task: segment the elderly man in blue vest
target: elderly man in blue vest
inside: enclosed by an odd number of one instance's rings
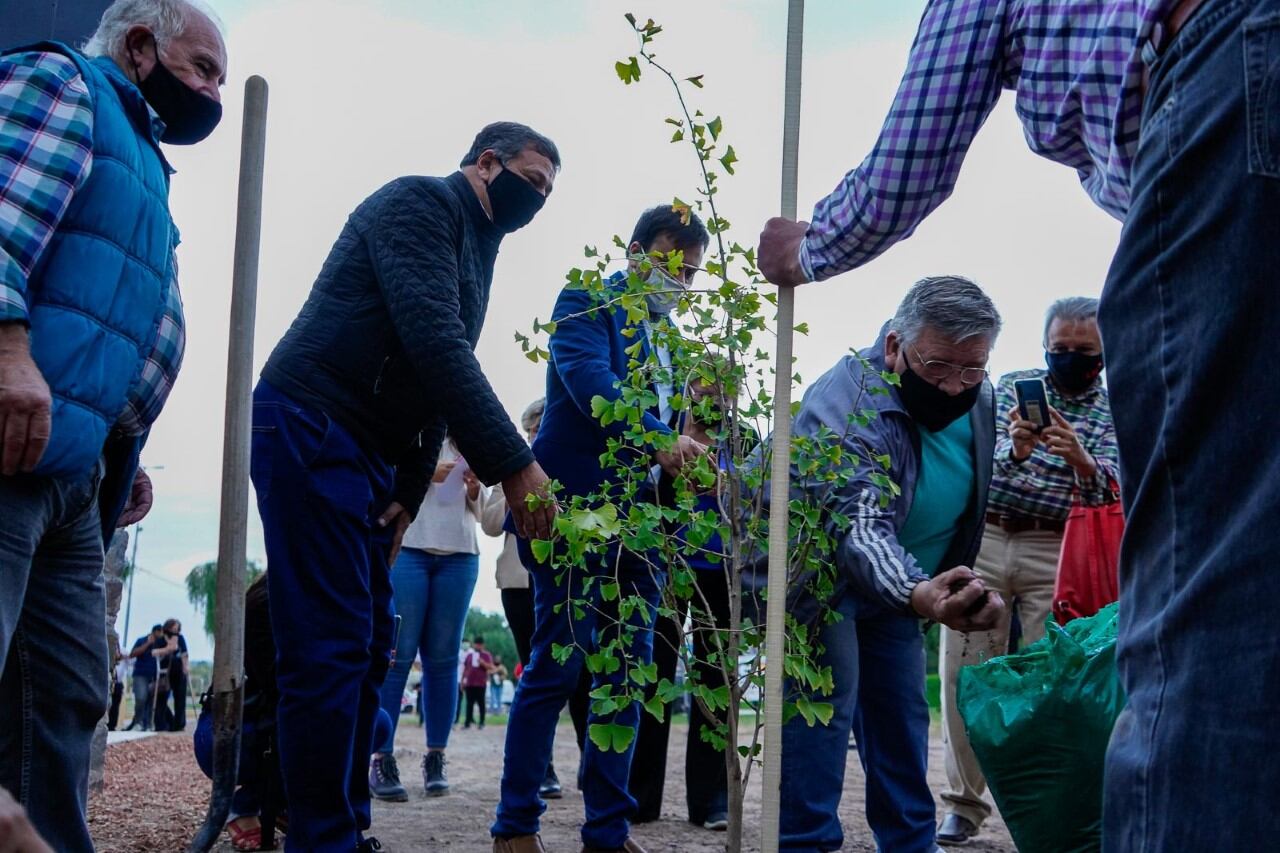
[[[107,649],[104,632],[103,544],[111,529],[140,519],[150,505],[150,486],[136,464],[143,440],[162,407],[180,366],[185,334],[174,260],[177,233],[168,207],[169,167],[158,143],[191,144],[206,138],[221,117],[219,87],[225,82],[226,50],[218,28],[207,15],[182,0],[120,0],[109,7],[83,52],[55,42],[30,46],[0,55],[0,520],[0,785],[18,797],[39,830],[58,851],[93,850],[84,816],[91,735],[106,706]]]

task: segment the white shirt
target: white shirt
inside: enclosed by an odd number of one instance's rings
[[[440,462],[456,461],[457,465],[446,480],[440,483],[431,483],[417,516],[407,529],[403,542],[404,547],[422,550],[432,554],[479,553],[476,525],[481,517],[481,503],[487,495],[483,487],[477,500],[473,501],[466,497],[466,487],[462,477],[467,465],[446,443],[440,455]]]

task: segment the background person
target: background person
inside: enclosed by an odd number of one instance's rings
[[[490,675],[488,689],[488,708],[491,713],[500,713],[502,709],[504,686],[508,677],[508,671],[500,656],[494,655],[494,669]]]
[[[159,669],[158,658],[168,655],[176,646],[165,637],[162,625],[156,624],[150,633],[136,640],[129,655],[133,660],[132,686],[134,701],[134,717],[127,730],[152,730],[153,718],[157,703],[157,692]]]
[[[483,636],[476,636],[473,640],[471,649],[464,658],[464,672],[462,682],[466,699],[466,711],[464,729],[469,729],[475,721],[473,710],[478,707],[478,727],[484,729],[486,710],[486,688],[490,674],[496,670],[492,655],[485,647]]]
[[[119,712],[126,684],[128,680],[130,667],[127,656],[118,654],[116,662],[112,670],[111,689],[111,696],[108,714],[108,729],[112,731],[117,729],[119,722]]]
[[[423,661],[424,716],[427,751],[422,764],[423,787],[429,796],[444,795],[449,789],[444,759],[456,706],[455,655],[463,634],[467,612],[478,575],[479,550],[476,532],[484,490],[450,442],[442,449],[431,485],[415,520],[406,533],[403,547],[391,571],[395,613],[401,617],[395,660],[381,689],[381,708],[392,718],[391,730],[376,745],[370,762],[369,784],[372,795],[383,800],[398,802],[408,801],[394,756],[394,742],[404,690],[415,656]]]
[[[11,790],[48,843],[66,853],[92,850],[86,817],[91,740],[108,704],[103,687],[111,666],[105,634],[104,545],[117,527],[140,521],[152,504],[151,484],[138,465],[139,453],[176,380],[186,343],[174,252],[178,240],[168,201],[170,170],[159,143],[190,144],[208,137],[221,117],[220,88],[225,81],[228,54],[217,26],[204,12],[181,0],[119,0],[107,8],[83,51],[52,42],[0,54],[0,434],[0,514],[6,535],[0,542],[0,785]]]
[[[185,639],[182,633],[182,626],[179,620],[171,618],[164,623],[164,632],[167,639],[176,645],[176,651],[160,660],[161,669],[167,677],[167,688],[159,703],[167,708],[168,696],[172,695],[173,703],[172,711],[169,717],[170,722],[167,731],[183,731],[186,727],[186,703],[187,697],[189,656]]]
[[[503,526],[508,511],[505,495],[501,489],[492,489],[485,500],[480,525],[487,536],[503,536],[503,549],[496,563],[496,581],[500,592],[504,614],[513,637],[519,658],[516,680],[529,663],[535,623],[534,605],[530,574],[521,561],[518,551],[516,535],[505,531]],[[580,757],[585,744],[590,684],[584,677],[568,702],[579,748]],[[546,403],[545,398],[540,398],[529,405],[521,415],[521,425],[530,444],[536,439]],[[563,790],[553,763],[549,763],[538,795],[543,799],[560,799]]]
[[[655,626],[654,662],[658,664],[658,677],[679,684],[683,679],[684,662],[678,649],[682,638],[691,645],[698,683],[714,690],[727,683],[721,665],[710,661],[719,648],[713,637],[715,631],[729,628],[729,586],[726,571],[728,559],[723,542],[717,533],[684,559],[694,572],[694,593],[676,618],[660,616]],[[703,731],[725,722],[723,711],[707,715],[696,701],[690,701],[685,767],[687,817],[691,824],[713,831],[725,831],[728,826],[727,779],[724,753],[703,738]],[[630,777],[630,791],[638,802],[636,822],[653,821],[661,818],[671,715],[681,711],[673,703],[665,705],[661,722],[646,714],[642,715]],[[722,417],[729,407],[719,388],[694,377],[682,389],[694,408],[680,414],[677,425],[684,434],[717,454],[717,467],[725,472],[732,463],[727,437],[715,438],[726,428]],[[722,497],[712,490],[697,497],[697,511],[720,513]],[[674,506],[674,481],[664,472],[658,479],[658,501]],[[745,423],[741,425],[746,453],[759,443],[753,430]],[[694,616],[689,633],[681,630],[688,614]],[[674,537],[684,540],[686,527],[675,528]],[[720,553],[719,561],[710,557]]]
[[[959,669],[1006,653],[1010,644],[1010,616],[1016,607],[1025,645],[1043,638],[1050,615],[1066,520],[1075,500],[1093,507],[1117,501],[1119,476],[1114,426],[1102,377],[1102,345],[1097,323],[1098,299],[1076,297],[1056,301],[1047,311],[1044,339],[1048,369],[1021,370],[1002,377],[997,388],[997,413],[1007,419],[996,444],[983,545],[972,568],[985,584],[1013,605],[992,631],[965,634],[943,627],[940,648],[944,755],[948,784],[941,796],[946,811],[938,831],[939,843],[960,844],[976,834],[992,810],[982,796],[986,784],[955,703]],[[1020,417],[1013,383],[1029,379],[1043,380],[1054,423],[1044,430]]]

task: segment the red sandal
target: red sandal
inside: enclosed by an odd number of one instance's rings
[[[240,851],[259,851],[262,846],[262,837],[261,826],[257,822],[257,818],[253,816],[245,816],[228,822],[225,827],[235,850]],[[241,820],[253,820],[256,824],[248,828],[238,825]]]

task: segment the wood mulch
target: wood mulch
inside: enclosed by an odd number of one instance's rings
[[[140,853],[144,851],[182,851],[203,821],[211,784],[200,770],[194,758],[191,732],[162,733],[141,739],[109,746],[106,755],[105,782],[102,792],[90,798],[88,812],[89,827],[98,853]]]

